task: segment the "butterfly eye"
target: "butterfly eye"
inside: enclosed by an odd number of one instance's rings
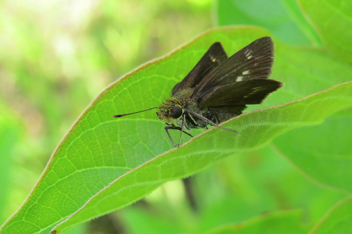
[[[174,118],[178,118],[182,115],[182,111],[181,107],[177,106],[174,106],[171,110],[171,116]]]

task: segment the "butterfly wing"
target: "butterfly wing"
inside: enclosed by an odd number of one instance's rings
[[[193,88],[205,77],[216,67],[218,66],[228,59],[228,57],[221,44],[222,43],[216,42],[207,51],[196,65],[189,73],[180,83],[176,84],[172,90],[172,95],[173,95],[182,90],[189,88]]]
[[[270,79],[251,79],[246,81],[237,82],[222,86],[218,86],[211,92],[206,93],[199,104],[200,107],[206,107],[210,108],[214,107],[218,108],[222,106],[241,106],[249,104],[259,104],[272,92],[283,86],[282,83],[278,81]]]
[[[274,52],[273,47],[273,43],[270,37],[263,37],[253,42],[236,53],[208,73],[200,82],[196,87],[192,95],[193,100],[194,98],[199,104],[205,95],[209,99],[214,90],[219,86],[222,86],[252,79],[266,79],[270,75],[273,62],[273,56]],[[228,90],[231,91],[223,94],[225,95],[236,95],[237,90]]]
[[[283,85],[281,82],[275,80],[267,79],[252,79],[238,82],[222,86],[219,86],[214,90],[212,92],[208,92],[202,99],[199,105],[201,109],[206,108],[209,112],[214,113],[218,116],[219,123],[225,121],[235,116],[240,115],[245,108],[247,104],[258,104],[262,102],[270,93],[275,91]]]

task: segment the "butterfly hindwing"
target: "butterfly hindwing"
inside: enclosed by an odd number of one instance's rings
[[[206,93],[199,104],[200,108],[219,108],[222,106],[231,106],[240,105],[255,104],[259,104],[265,99],[267,95],[281,87],[282,87],[282,83],[278,81],[270,79],[250,79],[226,85],[216,87],[216,88]]]

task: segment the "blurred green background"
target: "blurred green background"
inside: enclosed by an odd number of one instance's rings
[[[312,28],[306,27],[307,23],[294,1],[270,1],[263,6],[256,1],[238,1],[184,0],[180,1],[118,0],[95,1],[91,0],[53,1],[3,0],[0,4],[0,207],[0,223],[4,222],[23,202],[38,179],[55,147],[75,120],[89,103],[108,85],[119,77],[151,59],[164,55],[208,29],[220,25],[240,25],[245,24],[258,25],[268,29],[283,42],[294,45],[321,45],[320,39]],[[323,188],[308,179],[269,145],[261,150],[226,159],[187,180],[170,182],[155,191],[145,199],[129,207],[77,227],[72,233],[177,233],[204,232],[223,224],[244,221],[265,212],[278,209],[301,209],[302,223],[308,227],[321,218],[330,207],[344,196],[327,188]],[[226,14],[227,9],[232,12],[236,9],[237,15]]]
[[[23,202],[37,181],[54,149],[75,120],[89,103],[108,85],[124,74],[150,60],[168,53],[205,30],[212,27],[211,12],[212,0],[167,1],[129,0],[116,1],[112,0],[101,1],[87,0],[61,1],[32,1],[24,0],[8,1],[0,1],[0,156],[0,223],[4,222]]]
[[[152,59],[164,55],[212,26],[211,19],[211,1],[196,0],[180,1],[137,1],[133,0],[117,1],[113,0],[101,1],[35,1],[20,0],[16,1],[1,1],[0,6],[0,153],[8,156],[0,158],[1,194],[6,190],[10,193],[11,200],[0,199],[2,209],[0,223],[18,208],[35,184],[55,147],[75,120],[88,104],[109,84],[127,72]],[[2,162],[4,159],[12,162]]]

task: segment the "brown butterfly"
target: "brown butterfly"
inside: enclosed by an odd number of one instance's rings
[[[154,109],[158,109],[157,116],[168,125],[165,129],[171,141],[175,147],[179,146],[181,142],[182,132],[192,137],[185,129],[198,128],[207,128],[207,125],[212,125],[230,131],[237,133],[237,131],[221,127],[218,124],[241,114],[248,104],[259,104],[272,92],[283,86],[283,83],[271,79],[267,79],[271,72],[274,54],[273,43],[270,37],[264,37],[254,41],[230,57],[228,57],[220,42],[215,42],[208,50],[196,65],[182,81],[174,86],[172,90],[172,97],[167,99],[159,106],[136,112],[113,116],[117,118]],[[177,130],[181,131],[178,146],[173,140],[168,131],[169,130]]]

